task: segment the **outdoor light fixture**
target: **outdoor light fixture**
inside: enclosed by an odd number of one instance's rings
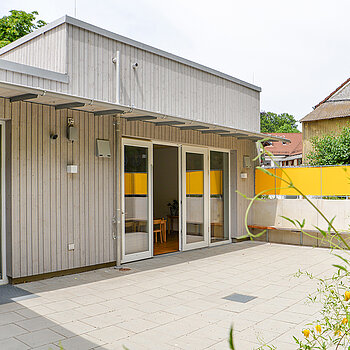
[[[177,121],[170,121],[172,120],[169,121],[155,122],[155,125],[160,126],[164,125],[166,126],[170,126],[181,125],[185,124],[185,122]]]
[[[179,128],[182,130],[194,130],[209,129],[209,127],[198,125],[186,125],[188,126],[183,126]]]
[[[157,117],[151,116],[136,116],[134,117],[126,117],[126,120],[129,121],[142,121],[153,120],[157,119]]]
[[[71,102],[67,103],[55,105],[55,109],[57,110],[73,108],[81,107],[85,106],[85,103],[79,102]]]
[[[139,65],[138,62],[136,62],[132,64],[132,68],[135,69],[137,69]]]
[[[211,134],[209,133],[216,134],[225,133],[230,132],[225,130],[219,129],[212,129],[210,130],[203,130],[202,133],[205,134]]]
[[[94,116],[113,115],[114,114],[122,114],[123,112],[122,110],[116,109],[110,109],[108,110],[104,110],[96,111],[94,112]]]

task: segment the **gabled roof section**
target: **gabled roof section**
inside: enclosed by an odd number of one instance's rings
[[[315,109],[328,100],[333,96],[340,90],[344,87],[350,82],[350,78],[349,78],[344,82],[328,95],[325,99],[320,102],[315,106],[314,105],[314,109]]]
[[[87,30],[108,38],[127,44],[169,59],[181,63],[222,78],[258,92],[260,92],[261,88],[257,86],[216,70],[167,52],[120,35],[85,22],[66,15],[45,26],[40,28],[33,32],[0,49],[0,55],[1,55],[19,46],[60,25],[65,23]]]
[[[42,27],[41,27],[19,39],[9,44],[8,44],[0,49],[0,55],[1,55],[25,43],[39,36],[64,23],[66,23],[66,20],[67,16],[64,16],[60,18]]]
[[[279,142],[271,141],[272,145],[263,147],[268,151],[270,152],[274,155],[282,155],[291,156],[299,154],[302,154],[302,133],[269,133],[268,135],[285,138],[286,142],[281,141]],[[287,142],[287,138],[289,141],[291,142]]]
[[[307,122],[321,120],[339,118],[350,117],[350,101],[337,101],[331,102],[323,103],[317,108],[300,120],[302,122]]]

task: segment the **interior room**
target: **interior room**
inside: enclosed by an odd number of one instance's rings
[[[178,251],[179,249],[179,190],[178,147],[162,145],[153,145],[153,207],[154,255],[158,255]]]

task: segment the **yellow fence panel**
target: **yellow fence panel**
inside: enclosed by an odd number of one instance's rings
[[[265,190],[264,194],[269,195],[274,195],[275,193],[275,177],[271,175],[266,174],[265,172],[259,169],[256,169],[255,176],[255,193],[257,194]],[[275,174],[275,169],[266,169],[269,173]]]
[[[210,194],[213,195],[222,195],[223,193],[223,183],[222,185],[223,178],[223,174],[222,170],[211,170],[210,173]]]
[[[339,166],[337,167],[326,167],[322,168],[322,196],[333,196],[350,195],[350,166]]]
[[[147,195],[147,187],[148,189],[147,182],[147,173],[125,173],[124,175],[124,179],[125,195]]]
[[[313,195],[317,196],[321,195],[321,168],[317,167],[302,167],[298,168],[286,168],[280,169],[276,169],[276,175],[289,182],[288,176],[290,177],[294,185],[304,193],[307,195]],[[292,188],[286,188],[288,185],[280,179],[276,179],[276,195],[301,195]]]

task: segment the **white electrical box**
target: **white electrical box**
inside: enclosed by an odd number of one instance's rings
[[[243,171],[240,175],[241,178],[243,179],[247,179],[248,175],[247,177],[247,173],[243,173]]]
[[[69,245],[68,243],[68,249],[69,251],[73,251],[75,248],[75,247],[74,243],[70,243]]]
[[[67,173],[73,174],[78,173],[78,165],[67,165]]]

